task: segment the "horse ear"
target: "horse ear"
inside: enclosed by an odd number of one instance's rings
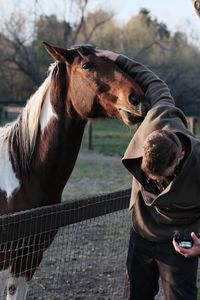
[[[48,52],[55,60],[60,62],[62,63],[66,63],[71,64],[73,60],[74,56],[74,51],[63,49],[65,48],[61,48],[53,46],[45,42],[43,42],[44,45]]]

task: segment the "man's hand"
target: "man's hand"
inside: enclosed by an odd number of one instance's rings
[[[96,49],[96,56],[103,57],[110,59],[110,60],[115,62],[120,54],[113,52],[108,50]]]
[[[179,246],[177,242],[174,239],[173,241],[173,245],[176,251],[185,257],[188,258],[195,256],[196,256],[200,255],[200,239],[196,236],[194,232],[192,232],[191,235],[193,240],[193,244],[192,248],[188,249],[185,249]]]

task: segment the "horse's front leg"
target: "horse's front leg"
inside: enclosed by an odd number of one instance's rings
[[[3,300],[4,298],[4,294],[6,286],[7,281],[7,277],[8,278],[10,273],[10,269],[8,269],[0,271],[0,300]]]
[[[26,300],[26,298],[28,290],[28,283],[26,277],[24,276],[15,277],[11,275],[11,276],[7,281],[7,300]]]
[[[38,250],[33,247],[33,245],[27,245],[26,243],[27,247],[20,249],[18,249],[15,253],[15,254],[17,258],[12,261],[11,270],[11,276],[8,278],[7,283],[7,300],[26,300],[28,289],[28,285],[34,274],[37,267],[40,263],[42,259],[43,253],[43,251]]]

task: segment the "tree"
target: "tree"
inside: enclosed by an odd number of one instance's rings
[[[36,17],[29,15],[29,19],[33,19],[33,23],[30,23],[26,15],[21,12],[16,12],[10,15],[10,19],[5,22],[0,31],[0,99],[16,99],[25,100],[37,87],[46,75],[47,66],[51,63],[51,59],[43,48],[42,41],[45,40],[50,43],[65,47],[69,47],[73,44],[86,43],[91,43],[103,48],[109,49],[126,54],[126,55],[142,62],[148,66],[164,80],[168,83],[177,104],[181,108],[187,113],[200,113],[199,97],[200,93],[199,76],[200,53],[198,48],[190,43],[187,35],[182,31],[178,31],[172,34],[168,29],[165,23],[159,21],[151,16],[151,12],[146,9],[141,9],[137,15],[133,16],[123,25],[119,26],[114,19],[112,12],[101,9],[92,12],[88,10],[88,6],[89,0],[70,0],[73,10],[73,19],[67,21],[64,11],[61,18],[56,15],[46,15],[44,12]]]
[[[88,43],[96,29],[106,22],[106,18],[102,24],[102,20],[94,23],[90,30],[87,31],[86,16],[88,0],[77,0],[75,1],[70,1],[77,7],[77,15],[73,22],[69,23],[65,19],[59,20],[56,15],[42,15],[36,19],[34,15],[34,11],[32,11],[32,16],[27,17],[27,15],[20,12],[16,12],[11,14],[9,19],[5,21],[1,29],[1,33],[3,42],[0,48],[0,58],[2,74],[5,73],[6,77],[2,75],[2,81],[9,76],[13,84],[13,89],[17,90],[17,85],[14,84],[15,80],[21,79],[23,83],[20,82],[18,86],[24,86],[19,93],[13,93],[7,90],[5,82],[2,82],[2,98],[13,98],[13,100],[17,98],[21,99],[35,90],[40,84],[43,79],[47,66],[51,61],[49,56],[43,49],[42,41],[45,40],[51,43],[59,45],[59,46],[68,47],[80,41],[84,42],[87,41]],[[34,20],[31,27],[30,19]],[[27,86],[27,90],[23,90],[25,86]],[[80,32],[84,33],[81,38]]]
[[[138,15],[132,17],[129,21],[125,26],[123,30],[124,32],[123,37],[124,35],[124,49],[126,49],[127,55],[136,59],[144,59],[144,61],[149,61],[150,56],[154,56],[155,50],[164,48],[170,35],[166,25],[164,23],[160,23],[155,19],[152,18],[149,11],[146,9],[141,9]]]
[[[108,48],[111,49],[116,46],[118,38],[118,29],[113,20],[113,15],[111,12],[107,12],[100,9],[93,12],[88,13],[83,26],[81,33],[81,37],[80,42],[87,43],[92,43],[100,46],[104,48]]]

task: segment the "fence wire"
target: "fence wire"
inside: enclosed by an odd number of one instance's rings
[[[34,272],[36,264],[38,266],[29,285],[28,299],[36,299],[71,300],[75,299],[100,300],[120,300],[125,299],[126,263],[126,257],[128,245],[129,232],[131,224],[130,215],[127,209],[126,210],[130,191],[114,193],[95,198],[93,197],[92,201],[86,201],[82,207],[79,199],[80,206],[75,205],[75,209],[61,204],[52,208],[35,213],[31,220],[31,211],[10,218],[4,218],[0,219],[0,229],[2,240],[0,244],[0,268],[5,270],[11,267],[13,272],[18,276],[24,275],[29,276]],[[7,233],[8,240],[6,243],[5,230],[9,233],[9,224],[11,224],[12,228],[15,233],[14,237]],[[70,223],[64,218],[69,217],[69,212],[74,215],[72,224],[65,226],[63,225]],[[105,207],[109,200],[113,203],[107,211],[111,212],[107,214]],[[6,278],[0,277],[0,286],[10,275],[4,272]],[[118,207],[124,208],[117,211],[115,203],[121,201],[123,205]],[[20,230],[23,225],[30,230],[31,234],[29,237],[26,230]],[[97,216],[99,212],[94,210],[97,205],[101,216]],[[31,224],[36,228],[36,234],[33,234],[33,230]],[[86,215],[87,219],[83,220],[82,212]],[[101,212],[100,203],[105,208]],[[41,224],[41,229],[34,225]],[[41,256],[43,252],[43,258],[40,264]],[[59,228],[58,224],[62,224],[63,227]],[[37,222],[37,214],[40,218]],[[26,237],[22,237],[22,231]],[[17,231],[19,238],[15,235]],[[47,224],[47,230],[44,229]],[[87,209],[90,213],[86,213]],[[40,222],[43,218],[44,222]],[[20,227],[18,231],[16,227]],[[81,219],[82,221],[76,222]]]

